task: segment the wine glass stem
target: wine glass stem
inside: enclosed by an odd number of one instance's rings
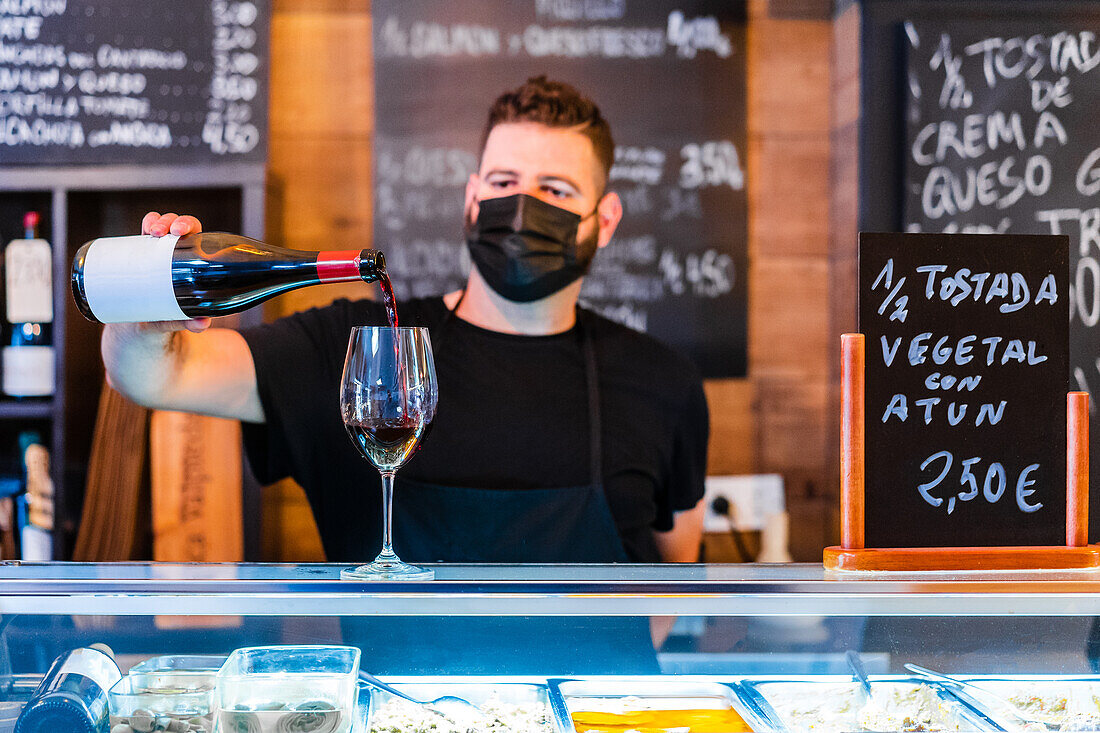
[[[383,502],[383,545],[378,560],[396,560],[398,556],[393,552],[391,535],[392,529],[392,509],[395,471],[381,471]]]

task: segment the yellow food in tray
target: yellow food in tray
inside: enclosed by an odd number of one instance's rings
[[[641,733],[663,733],[674,730],[678,733],[735,733],[748,732],[752,730],[733,708],[699,708],[695,709],[650,709],[626,710],[622,712],[574,711],[571,715],[577,733],[624,733],[629,730]]]

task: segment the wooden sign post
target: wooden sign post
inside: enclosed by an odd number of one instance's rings
[[[856,571],[1059,569],[1100,567],[1100,548],[1088,545],[1088,393],[1065,391],[1068,381],[1067,240],[1063,237],[885,234],[860,236],[860,333],[842,335],[841,545],[824,550],[826,569]]]

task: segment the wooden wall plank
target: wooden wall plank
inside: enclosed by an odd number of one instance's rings
[[[749,69],[747,87],[750,104],[750,115],[747,121],[749,134],[776,134],[817,133],[828,129],[830,110],[830,58],[832,39],[831,23],[827,21],[779,20],[768,18],[752,18],[747,32]]]
[[[860,88],[859,79],[860,57],[859,51],[860,33],[860,14],[857,6],[851,6],[833,22],[832,77],[832,127],[838,128],[858,121],[860,110]]]
[[[287,136],[297,139],[304,137],[355,137],[367,139],[373,126],[371,83],[371,47],[370,18],[366,13],[354,14],[326,12],[292,13],[276,13],[271,22],[270,133],[272,138]]]
[[[272,139],[270,151],[269,188],[267,220],[268,237],[284,246],[307,250],[361,249],[372,245],[371,160],[369,140],[355,141],[319,137],[299,139],[280,137]],[[293,291],[270,302],[265,310],[271,318],[307,308],[325,305],[340,297],[361,297],[374,295],[375,288],[361,283],[330,285]]]
[[[836,502],[826,497],[818,497],[809,500],[788,501],[788,512],[790,520],[789,547],[792,556],[797,561],[821,562],[822,548],[836,543],[830,538],[838,533],[833,529],[838,523],[835,510]]]
[[[795,377],[758,378],[756,385],[756,398],[761,437],[758,449],[758,470],[767,473],[771,472],[800,471],[816,473],[825,468],[825,441],[819,438],[824,436],[827,422],[828,386],[822,379],[812,381]],[[815,440],[807,440],[807,436],[815,436]]]
[[[354,13],[368,15],[371,8],[371,0],[274,0],[273,11],[276,16],[298,12]]]
[[[752,381],[747,379],[708,380],[705,387],[710,417],[710,437],[708,455],[708,475],[722,475],[752,473],[756,464],[753,422],[754,399],[753,394],[754,386]]]
[[[371,224],[371,158],[369,144],[365,141],[306,138],[302,139],[272,138],[270,153],[269,186],[277,187],[280,193],[275,200],[269,197],[270,208],[267,219],[268,234],[291,247],[310,249],[356,249],[369,246],[372,237]]]
[[[827,374],[826,358],[829,305],[828,276],[828,262],[826,258],[758,258],[753,267],[750,294],[751,301],[749,331],[750,374],[757,380],[766,377],[780,376],[824,382]]]
[[[751,184],[748,188],[750,216],[750,254],[754,256],[767,255],[790,256],[826,256],[829,251],[828,225],[829,215],[830,157],[831,149],[828,131],[792,136],[773,134],[756,136],[749,154]]]

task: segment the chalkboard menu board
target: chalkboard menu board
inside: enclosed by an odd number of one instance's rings
[[[1066,521],[1066,397],[1068,382],[1067,270],[1069,242],[1066,236],[906,234],[860,234],[859,273],[859,325],[866,338],[866,543],[868,547],[930,547],[1064,544]]]
[[[0,0],[0,165],[38,165],[148,163],[171,164],[262,160],[266,153],[269,0],[110,0]]]
[[[1095,21],[914,22],[903,25],[908,43],[908,102],[904,217],[909,231],[1002,232],[1069,235],[1071,243],[1068,299],[1070,326],[1070,374],[1074,387],[1095,394],[1100,390],[1100,235],[1100,129],[1095,116],[1100,104],[1100,18]],[[1090,472],[1091,540],[1100,537],[1100,461],[1094,460]],[[1100,456],[1100,430],[1091,430],[1091,454]],[[1097,418],[1095,395],[1089,406],[1094,426]]]
[[[610,124],[617,145],[610,185],[624,200],[624,217],[610,246],[599,252],[582,290],[582,301],[607,316],[647,332],[691,355],[707,377],[745,375],[747,278],[745,171],[745,3],[734,0],[529,0],[505,3],[486,0],[377,0],[372,4],[375,66],[375,246],[385,252],[396,290],[405,297],[437,294],[462,287],[468,265],[461,229],[464,185],[478,166],[479,140],[489,106],[499,94],[538,74],[571,83],[596,101]]]

